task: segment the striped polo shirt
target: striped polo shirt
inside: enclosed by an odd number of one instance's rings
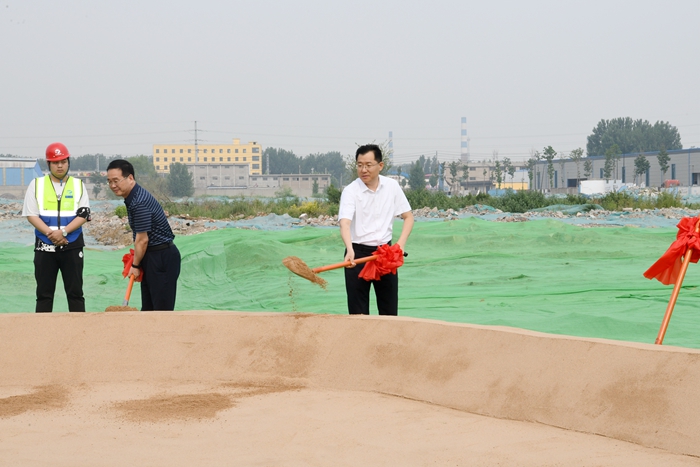
[[[174,241],[174,235],[169,225],[163,209],[154,197],[146,190],[136,183],[133,188],[124,201],[127,208],[128,218],[129,224],[132,230],[134,241],[137,233],[148,232],[148,246],[150,247]]]

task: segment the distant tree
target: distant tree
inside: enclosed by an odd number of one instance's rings
[[[592,160],[587,158],[584,162],[584,176],[588,179],[590,179],[592,175],[593,171],[593,165]]]
[[[459,161],[453,161],[446,165],[446,174],[449,174],[449,177],[445,177],[445,180],[453,194],[456,194],[459,190],[459,179],[460,165],[461,165]]]
[[[559,173],[561,182],[561,186],[564,187],[566,186],[565,167],[566,159],[562,156],[559,160],[560,169]]]
[[[167,177],[167,183],[170,194],[175,197],[186,197],[194,195],[194,182],[192,174],[188,170],[186,165],[181,163],[173,163],[170,167],[170,172]]]
[[[577,175],[577,186],[581,177],[580,170],[580,163],[583,157],[583,150],[582,148],[579,148],[572,150],[569,156],[569,157],[574,163],[576,167]]]
[[[102,184],[105,183],[106,178],[98,172],[92,172],[88,177],[88,181],[93,184],[93,197],[96,199],[102,190]]]
[[[156,177],[157,175],[155,168],[152,162],[152,157],[147,156],[143,155],[128,158],[128,160],[132,165],[134,167],[135,177],[137,181],[150,177]],[[117,156],[116,158],[121,158],[121,156]]]
[[[640,154],[635,158],[634,162],[635,172],[634,170],[635,176],[635,183],[637,183],[637,177],[644,174],[648,171],[650,167],[650,163],[644,155]]]
[[[554,169],[553,160],[557,154],[555,150],[554,150],[551,145],[543,148],[543,156],[547,163],[547,171],[550,183],[549,188],[551,189],[554,184]]]
[[[318,195],[319,189],[318,179],[314,178],[312,186],[312,195]]]
[[[429,178],[428,180],[431,187],[434,188],[437,186],[439,179],[439,174],[435,173],[432,173]]]
[[[509,158],[504,158],[503,163],[504,173],[506,173],[510,175],[511,179],[513,179],[516,169]]]
[[[76,157],[71,157],[71,170],[82,171],[97,171],[98,169],[101,171],[105,171],[108,164],[114,157],[107,158],[102,154],[87,154]]]
[[[527,161],[527,165],[526,165],[530,182],[529,186],[531,191],[533,188],[533,183],[536,169],[537,165],[537,159],[534,157],[530,157]]]
[[[102,175],[98,172],[94,172],[88,175],[88,181],[93,184],[101,184],[106,182],[106,177]]]
[[[530,152],[531,154],[531,158],[535,158],[534,159],[536,163],[535,164],[534,171],[535,185],[537,185],[538,181],[538,171],[539,163],[542,159],[542,154],[537,151],[533,149],[532,148]],[[541,181],[540,183],[540,189],[541,187]],[[535,186],[536,190],[538,188]]]
[[[286,174],[299,173],[301,170],[301,159],[292,152],[281,148],[266,148],[263,153],[263,157],[267,158],[270,174]]]
[[[503,171],[500,163],[497,159],[495,162],[495,175],[498,189],[502,188],[501,187]]]
[[[658,161],[661,173],[661,185],[663,185],[665,179],[665,175],[669,168],[670,157],[664,147],[661,147],[657,156]]]
[[[409,179],[408,183],[411,190],[416,191],[420,191],[425,189],[425,180],[424,161],[420,159],[413,164],[412,164],[409,175]]]
[[[329,203],[335,204],[339,204],[342,191],[341,192],[334,184],[330,184],[325,191],[326,197]]]
[[[661,147],[669,149],[682,149],[681,139],[677,128],[667,122],[659,121],[652,125],[646,120],[634,120],[629,117],[606,120],[601,120],[588,136],[587,151],[587,156],[603,155],[612,145],[617,144],[621,155],[636,152],[654,151]]]
[[[615,169],[619,151],[619,147],[615,144],[606,150],[605,155],[605,160],[604,167],[603,171],[606,181],[610,180]]]
[[[300,164],[302,173],[325,173],[330,174],[332,178],[339,181],[346,169],[344,158],[340,152],[336,151],[330,151],[332,152],[322,153],[310,154],[297,162],[297,166]],[[350,178],[345,181],[351,180]]]

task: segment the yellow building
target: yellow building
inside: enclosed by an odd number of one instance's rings
[[[239,139],[233,139],[233,144],[200,144],[196,146],[192,144],[161,144],[153,146],[153,163],[157,173],[162,174],[168,174],[170,170],[170,165],[176,162],[191,165],[203,166],[235,164],[249,164],[249,175],[262,175],[262,146],[256,142],[250,142],[246,144],[241,144]]]

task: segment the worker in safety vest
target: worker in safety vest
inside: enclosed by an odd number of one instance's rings
[[[49,174],[31,181],[25,195],[22,215],[35,227],[34,271],[37,285],[36,292],[36,312],[52,312],[54,296],[58,272],[61,272],[70,312],[85,312],[85,303],[83,293],[83,253],[84,241],[81,226],[90,219],[89,197],[83,182],[68,175],[70,164],[70,155],[65,145],[57,142],[49,145],[46,150],[46,158]]]

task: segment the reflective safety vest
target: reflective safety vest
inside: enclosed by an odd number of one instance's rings
[[[66,181],[60,200],[57,195],[49,174],[41,179],[35,179],[35,194],[39,209],[39,216],[48,227],[52,230],[56,230],[67,226],[72,220],[76,218],[76,212],[83,193],[83,184],[81,180],[69,176]],[[69,243],[73,242],[79,237],[82,232],[82,227],[66,235]],[[36,236],[44,242],[50,245],[53,244],[43,232],[35,230]]]

